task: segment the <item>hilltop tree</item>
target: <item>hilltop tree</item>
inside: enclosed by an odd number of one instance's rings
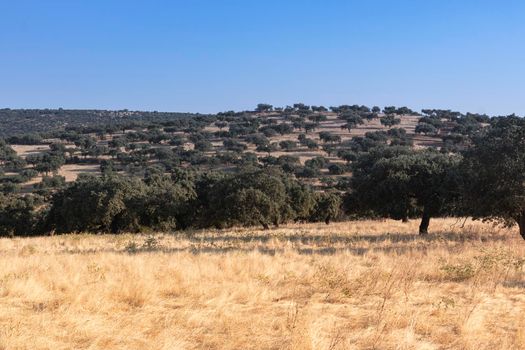
[[[342,125],[340,129],[347,129],[350,131],[358,126],[364,123],[363,119],[359,114],[355,113],[351,113],[347,115],[344,114],[340,117],[345,120],[347,124]]]
[[[272,110],[273,108],[274,107],[270,104],[263,103],[259,103],[257,106],[255,111],[258,112],[268,112]]]

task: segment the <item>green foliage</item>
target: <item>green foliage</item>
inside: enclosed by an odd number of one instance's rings
[[[26,196],[22,197],[10,195],[0,195],[0,236],[21,236],[35,234],[35,227],[39,219],[35,211],[35,200],[33,196]]]
[[[521,236],[525,237],[525,122],[522,118],[514,117],[503,117],[495,119],[489,129],[473,139],[473,146],[465,152],[462,167],[464,178],[464,206],[466,211],[476,218],[485,218],[502,222],[508,225],[519,223]]]
[[[0,110],[0,133],[11,143],[49,145],[49,150],[22,158],[4,141],[0,139],[0,191],[8,195],[3,195],[3,235],[55,229],[59,232],[94,231],[135,231],[143,228],[168,231],[196,227],[244,225],[260,225],[267,227],[294,220],[330,220],[339,215],[334,208],[339,207],[341,199],[333,190],[349,191],[347,199],[354,214],[392,217],[401,219],[422,216],[422,232],[426,231],[430,217],[438,215],[472,215],[476,218],[492,219],[510,225],[518,221],[525,239],[525,213],[523,121],[515,115],[491,119],[485,115],[430,109],[423,111],[415,132],[434,136],[443,134],[440,151],[414,151],[412,136],[403,128],[396,128],[401,115],[418,114],[405,107],[385,107],[381,122],[388,130],[374,131],[342,141],[340,135],[325,131],[329,117],[326,108],[298,103],[282,108],[260,103],[255,111],[227,111],[212,115],[122,111],[26,110]],[[329,107],[343,123],[343,129],[351,129],[379,117],[380,108],[357,105]],[[99,164],[102,174],[100,178],[84,177],[66,186],[63,178],[56,175],[58,168],[66,164]],[[319,145],[309,133],[318,129],[323,151],[330,156],[336,155],[348,164],[329,163],[316,152],[304,152],[308,159],[303,167],[294,153],[276,158],[270,155],[280,148],[289,151],[317,150]],[[25,205],[28,181],[39,173],[45,174],[35,193],[53,200],[45,205]],[[297,181],[296,177],[328,192],[315,194],[310,188]],[[298,131],[304,132],[296,140],[282,141],[282,136]],[[256,147],[257,152],[267,152],[265,158],[248,150],[248,145]],[[450,154],[464,152],[465,159],[458,170],[459,155]],[[221,130],[215,132],[205,131],[214,124]],[[348,176],[343,179],[329,175],[341,175],[348,171]]]
[[[417,133],[422,133],[426,135],[430,134],[433,135],[437,134],[438,130],[434,125],[426,123],[420,123],[416,126],[415,131]]]
[[[347,168],[343,165],[335,163],[328,165],[328,167],[329,173],[333,175],[341,175],[345,173],[346,169]]]
[[[57,233],[78,232],[86,231],[95,232],[116,232],[128,230],[132,231],[138,229],[139,223],[140,199],[144,197],[147,192],[143,183],[136,179],[114,175],[101,177],[83,176],[65,189],[56,193],[53,197],[47,223],[50,229],[55,229]]]
[[[261,103],[259,104],[258,104],[255,110],[257,112],[268,112],[272,110],[273,108],[273,106],[269,104]]]
[[[319,133],[319,138],[324,142],[332,143],[339,142],[341,141],[341,137],[337,135],[335,135],[329,132],[323,131]]]
[[[363,212],[371,210],[379,215],[403,220],[418,215],[422,215],[421,233],[427,233],[429,217],[453,212],[455,202],[459,194],[460,177],[458,167],[459,157],[431,151],[415,151],[405,147],[389,147],[387,148],[376,148],[367,153],[361,155],[353,165],[352,194],[355,203],[361,207],[356,210]]]
[[[56,175],[52,175],[54,176],[43,176],[42,180],[41,182],[34,185],[34,188],[39,189],[55,188],[59,188],[65,186],[66,182],[64,176]]]
[[[339,217],[341,210],[342,200],[340,195],[334,192],[325,192],[321,193],[316,193],[315,204],[311,218],[312,221],[324,221],[327,225],[333,220]]]
[[[394,114],[388,114],[385,116],[380,118],[380,123],[385,126],[389,128],[390,128],[396,125],[400,124],[401,120],[400,118],[396,118]]]
[[[291,151],[295,149],[296,149],[297,145],[296,142],[289,140],[285,140],[280,142],[279,143],[280,148],[286,151]]]

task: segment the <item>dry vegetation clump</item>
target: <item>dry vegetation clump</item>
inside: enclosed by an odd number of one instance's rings
[[[184,235],[70,235],[49,237],[0,239],[0,349],[525,349],[525,246],[516,232],[476,222],[441,219],[432,221],[433,232],[425,239],[411,233],[417,232],[417,221],[406,224],[392,221],[360,221],[332,224],[291,225],[269,231],[243,229],[189,232]]]

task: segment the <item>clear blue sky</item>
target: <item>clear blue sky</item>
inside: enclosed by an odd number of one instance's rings
[[[215,112],[233,109],[251,109],[259,102],[267,102],[278,106],[301,102],[326,106],[342,104],[405,105],[415,108],[444,108],[493,114],[525,113],[525,1],[415,0],[411,1],[377,0],[344,1],[326,0],[258,0],[159,1],[75,0],[0,0],[0,107],[21,108],[93,108]]]

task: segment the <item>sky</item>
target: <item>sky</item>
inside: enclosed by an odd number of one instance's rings
[[[0,108],[80,108],[150,110],[211,113],[223,111],[252,109],[260,102],[283,106],[299,103],[328,106],[350,104],[407,106],[417,110],[424,108],[440,108],[498,115],[514,113],[525,115],[525,1],[445,0],[339,0],[188,0],[182,1],[84,0],[0,0]]]

